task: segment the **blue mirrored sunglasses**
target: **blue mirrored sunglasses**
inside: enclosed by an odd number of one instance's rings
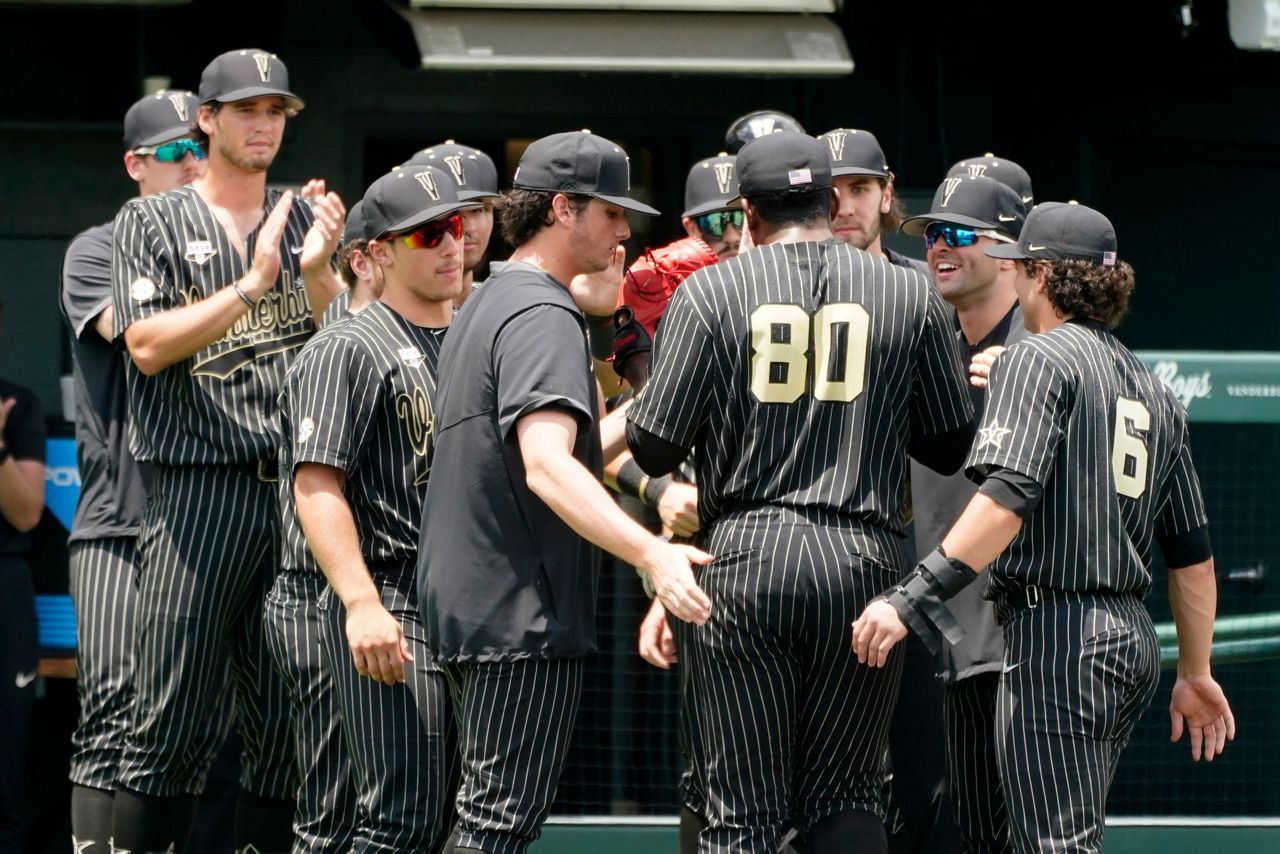
[[[723,210],[699,215],[694,219],[702,232],[718,238],[723,236],[725,229],[730,225],[740,232],[743,228],[744,214],[743,210]]]
[[[135,153],[141,155],[152,155],[158,162],[167,163],[174,163],[181,162],[189,152],[197,161],[202,160],[207,156],[204,148],[201,143],[190,139],[182,139],[159,146],[141,146],[134,149]]]
[[[950,248],[955,248],[975,245],[980,235],[978,230],[936,222],[928,224],[924,232],[924,240],[926,249],[930,249],[940,236]]]

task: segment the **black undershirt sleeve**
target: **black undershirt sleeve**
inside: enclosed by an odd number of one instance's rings
[[[911,458],[940,474],[947,475],[954,473],[964,461],[969,451],[976,429],[976,423],[972,420],[957,429],[941,433],[914,435],[911,440],[909,451]]]
[[[659,477],[675,470],[688,457],[688,450],[638,426],[634,422],[628,421],[626,429],[626,435],[628,446],[635,460],[643,471],[651,477]]]
[[[1162,534],[1157,532],[1156,537],[1168,568],[1177,569],[1201,563],[1212,557],[1212,550],[1207,526],[1203,526],[1178,534]]]
[[[987,496],[1003,507],[1015,513],[1025,520],[1038,506],[1043,497],[1043,487],[1031,477],[1009,469],[997,467],[991,470],[979,488],[979,492]]]

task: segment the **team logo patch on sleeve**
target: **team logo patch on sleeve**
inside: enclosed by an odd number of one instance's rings
[[[194,240],[187,243],[184,259],[197,264],[202,265],[215,255],[217,251],[209,240]]]
[[[979,428],[979,436],[980,440],[976,450],[980,450],[989,445],[994,446],[998,451],[1003,449],[1002,443],[1005,436],[1012,432],[1010,429],[1002,427],[993,423],[990,427]]]
[[[150,278],[144,277],[140,277],[133,282],[130,286],[130,295],[135,301],[142,302],[149,300],[156,294],[157,288],[155,284]]]
[[[305,442],[314,432],[315,428],[315,424],[312,418],[305,416],[299,424],[297,432],[297,442]]]

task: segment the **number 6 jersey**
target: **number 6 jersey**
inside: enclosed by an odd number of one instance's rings
[[[973,414],[948,307],[923,276],[834,240],[766,245],[693,274],[675,294],[657,333],[651,379],[627,417],[637,426],[683,448],[694,449],[704,530],[729,510],[764,505],[791,509],[815,524],[852,524],[857,551],[896,562],[906,499],[907,450],[923,438],[968,427]]]
[[[986,409],[965,469],[977,481],[999,468],[1011,470],[1034,480],[1043,490],[1043,499],[1027,517],[1019,534],[992,566],[990,599],[1027,584],[1058,590],[1146,593],[1151,586],[1150,555],[1153,536],[1163,542],[1207,525],[1199,482],[1191,459],[1185,410],[1159,380],[1098,321],[1074,319],[1046,333],[1031,336],[1000,355],[991,374]]]

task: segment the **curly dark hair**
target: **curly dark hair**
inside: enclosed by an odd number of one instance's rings
[[[356,239],[344,243],[340,249],[337,260],[338,272],[343,282],[349,289],[354,287],[357,281],[351,266],[351,256],[355,251],[368,252],[368,241],[364,239]]]
[[[759,218],[774,226],[782,226],[794,224],[811,224],[821,221],[829,221],[831,214],[832,195],[830,187],[786,191],[747,197]]]
[[[1069,317],[1094,319],[1104,323],[1110,328],[1115,328],[1127,313],[1129,301],[1135,285],[1134,271],[1131,265],[1123,261],[1113,267],[1106,267],[1089,260],[1067,259],[1048,262],[1025,258],[1023,263],[1028,276],[1034,278],[1036,267],[1043,264],[1049,271],[1045,288],[1046,295],[1054,307],[1062,314]]]
[[[553,224],[552,201],[557,193],[553,191],[533,190],[513,188],[504,193],[495,205],[503,238],[513,247],[518,247],[529,241],[543,228]],[[580,214],[590,202],[589,196],[565,194],[570,201],[571,209],[575,215]]]
[[[880,179],[880,184],[883,192],[889,185],[893,184],[894,190],[890,211],[880,216],[880,225],[883,234],[894,234],[898,232],[907,217],[907,211],[904,203],[896,192],[896,186],[892,177],[888,179]]]
[[[200,143],[207,151],[209,146],[209,137],[201,128],[199,122],[199,105],[197,107],[196,113],[192,118],[189,124],[190,138]],[[201,106],[207,106],[211,108],[213,114],[216,115],[221,110],[223,103],[215,100]]]

